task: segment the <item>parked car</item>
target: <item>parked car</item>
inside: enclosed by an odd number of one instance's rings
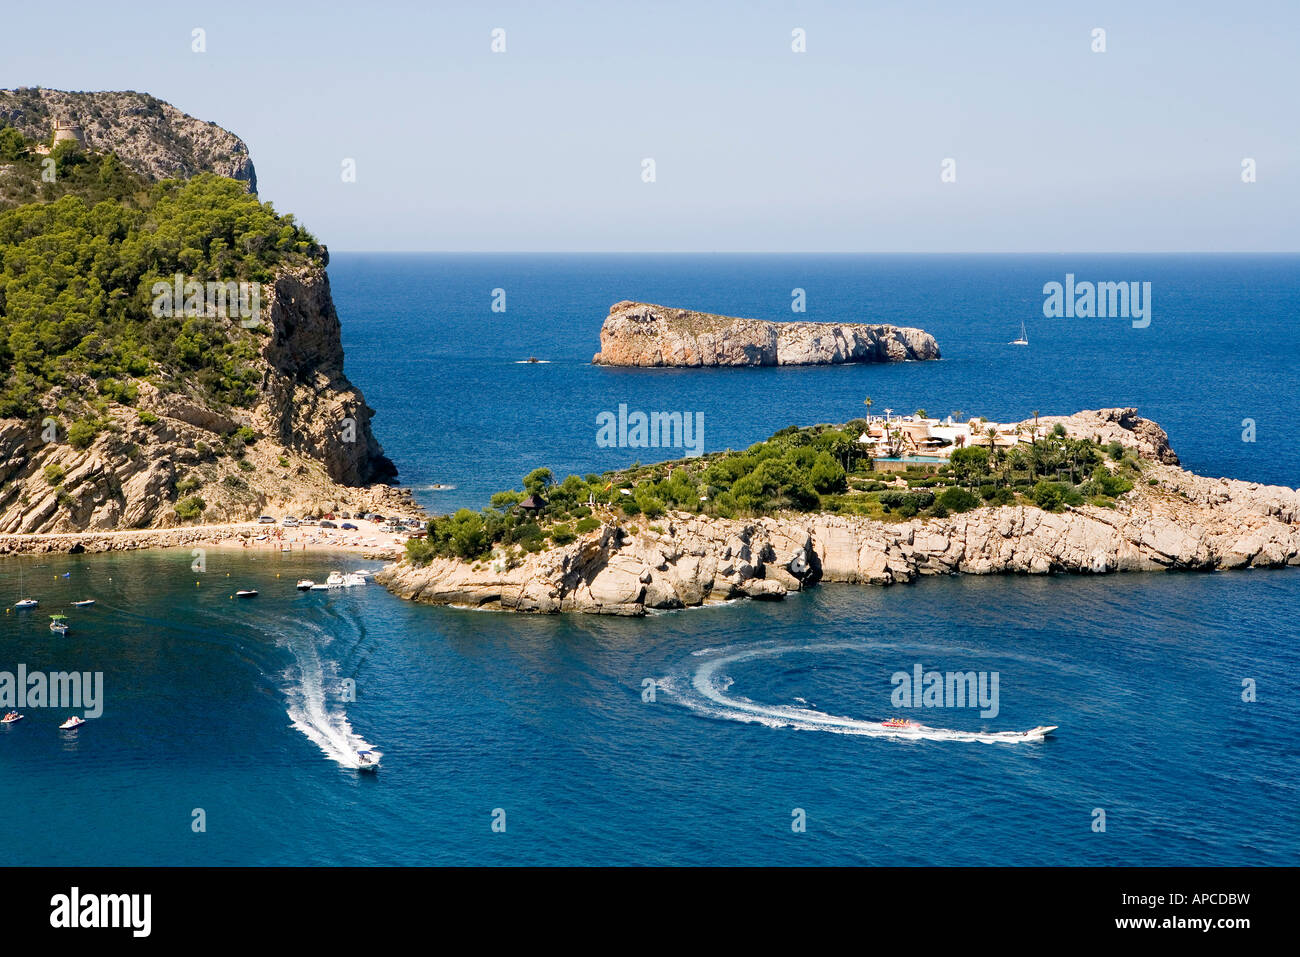
[[[344,530],[356,530],[359,528],[350,522],[343,522],[340,527]]]
[[[288,516],[283,519],[281,524],[285,527],[297,527],[299,524],[298,520],[292,516]]]
[[[336,519],[334,513],[326,513],[323,517],[324,520],[332,520]]]
[[[259,524],[275,524],[276,522],[273,516],[266,515],[262,515],[257,520]]]
[[[309,518],[307,519],[303,519],[298,523],[302,526],[316,526],[319,524],[318,520]]]
[[[334,522],[327,519],[323,520],[319,523],[321,528],[335,529],[339,526]]]

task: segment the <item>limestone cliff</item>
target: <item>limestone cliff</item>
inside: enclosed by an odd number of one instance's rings
[[[941,356],[934,338],[923,330],[880,324],[857,324],[769,321],[721,316],[625,300],[612,306],[600,333],[601,351],[594,356],[593,363],[612,366],[745,366],[812,365],[936,359]]]
[[[246,144],[237,136],[214,123],[202,121],[151,95],[129,91],[75,92],[35,88],[22,88],[15,90],[0,90],[0,119],[17,128],[23,135],[38,140],[49,140],[56,122],[79,125],[85,145],[95,150],[115,153],[124,164],[150,179],[188,178],[205,171],[246,182],[251,192],[257,192],[256,173]]]
[[[610,511],[603,527],[568,545],[527,556],[518,566],[439,559],[423,568],[399,562],[376,577],[401,597],[429,603],[536,612],[575,611],[628,616],[740,597],[779,598],[820,581],[883,584],[907,582],[925,574],[1080,573],[1174,569],[1204,570],[1300,565],[1300,491],[1195,475],[1177,467],[1162,428],[1125,408],[1057,417],[1070,433],[1120,441],[1148,459],[1143,481],[1111,508],[1086,505],[1055,513],[1028,506],[985,507],[944,518],[891,522],[819,513],[740,521],[673,513],[654,530],[633,531]]]

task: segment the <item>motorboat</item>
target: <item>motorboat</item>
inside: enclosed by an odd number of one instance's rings
[[[366,750],[359,750],[356,755],[357,763],[357,768],[359,771],[370,772],[377,771],[380,767],[380,761],[382,757],[382,753],[368,749]]]
[[[93,606],[95,603],[95,599],[87,599],[83,600],[75,601],[71,603],[73,607],[82,608]]]
[[[366,575],[353,572],[354,573],[348,573],[343,576],[343,587],[348,587],[363,586],[367,584]]]
[[[24,715],[11,711],[6,713],[3,718],[0,718],[0,724],[6,725],[13,724],[24,719]]]
[[[300,579],[296,584],[297,590],[304,591],[312,589],[315,585],[314,581],[307,579]]]
[[[74,715],[58,726],[60,730],[73,730],[86,723],[84,719]]]
[[[1057,730],[1059,726],[1038,726],[1021,733],[1026,737],[1044,737]]]
[[[60,614],[50,615],[51,621],[49,628],[51,632],[61,636],[67,634],[69,627],[66,621],[66,616]]]
[[[329,590],[332,586],[322,583],[315,583],[310,586],[310,590],[317,591],[325,591]]]
[[[259,592],[255,589],[242,589],[235,592],[235,597],[240,598],[249,598],[256,597]]]
[[[343,574],[336,571],[330,573],[326,580],[327,587],[334,588],[344,587],[345,581]]]
[[[37,599],[25,598],[16,602],[13,607],[16,609],[28,609],[37,607],[39,603]]]

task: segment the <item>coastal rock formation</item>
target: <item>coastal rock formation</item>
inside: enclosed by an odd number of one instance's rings
[[[202,121],[153,96],[132,91],[74,92],[35,88],[24,88],[0,91],[0,118],[28,137],[39,140],[48,140],[57,123],[79,125],[83,143],[92,149],[113,152],[127,166],[151,179],[188,178],[206,171],[248,183],[250,192],[257,192],[256,173],[245,142],[214,123]]]
[[[204,501],[203,522],[246,521],[269,509],[315,514],[390,501],[411,509],[406,497],[392,489],[374,495],[360,488],[389,480],[397,472],[369,428],[372,410],[344,374],[339,322],[323,266],[289,269],[269,284],[263,311],[270,333],[262,339],[260,399],[252,408],[218,410],[191,398],[181,380],[141,381],[135,406],[110,405],[106,425],[83,450],[66,441],[67,431],[55,425],[55,441],[47,441],[38,423],[0,419],[0,533],[37,533],[170,527],[182,524],[174,505],[191,491]],[[234,437],[241,427],[257,436],[250,445]]]
[[[941,356],[934,337],[920,329],[880,324],[857,324],[798,322],[778,322],[721,316],[625,300],[614,305],[601,327],[601,351],[592,358],[595,364],[614,366],[747,366],[812,365],[935,359]]]
[[[376,578],[401,597],[429,603],[535,612],[575,611],[626,616],[741,597],[779,598],[820,581],[878,584],[904,583],[923,575],[1020,573],[1033,574],[1198,569],[1203,570],[1300,565],[1300,492],[1294,489],[1197,476],[1164,461],[1173,456],[1163,430],[1126,408],[1083,413],[1058,419],[1070,430],[1117,429],[1102,436],[1142,451],[1149,461],[1142,482],[1110,508],[1086,505],[1056,513],[1028,506],[984,507],[948,517],[889,522],[820,513],[740,522],[672,512],[659,529],[631,532],[610,512],[604,527],[573,543],[528,556],[511,569],[499,561],[471,563],[441,558],[421,568],[404,562],[386,567]]]

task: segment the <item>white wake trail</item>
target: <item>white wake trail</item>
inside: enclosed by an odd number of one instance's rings
[[[357,751],[374,749],[352,729],[342,704],[340,683],[337,679],[337,665],[333,662],[323,662],[315,642],[305,636],[287,642],[297,665],[296,673],[289,676],[291,684],[287,691],[289,702],[287,712],[293,726],[323,751],[327,757],[348,768],[357,768]],[[340,689],[332,694],[327,691],[327,678],[330,687]]]
[[[797,652],[852,650],[869,650],[860,644],[839,643],[815,645],[747,649],[712,659],[700,665],[693,675],[690,686],[699,697],[680,695],[681,699],[688,707],[710,716],[780,728],[820,731],[877,738],[1014,744],[1042,742],[1044,737],[1020,732],[975,732],[930,727],[918,724],[904,728],[885,728],[881,722],[833,715],[810,708],[763,704],[728,694],[734,679],[717,673],[727,665],[760,657],[776,657]]]

